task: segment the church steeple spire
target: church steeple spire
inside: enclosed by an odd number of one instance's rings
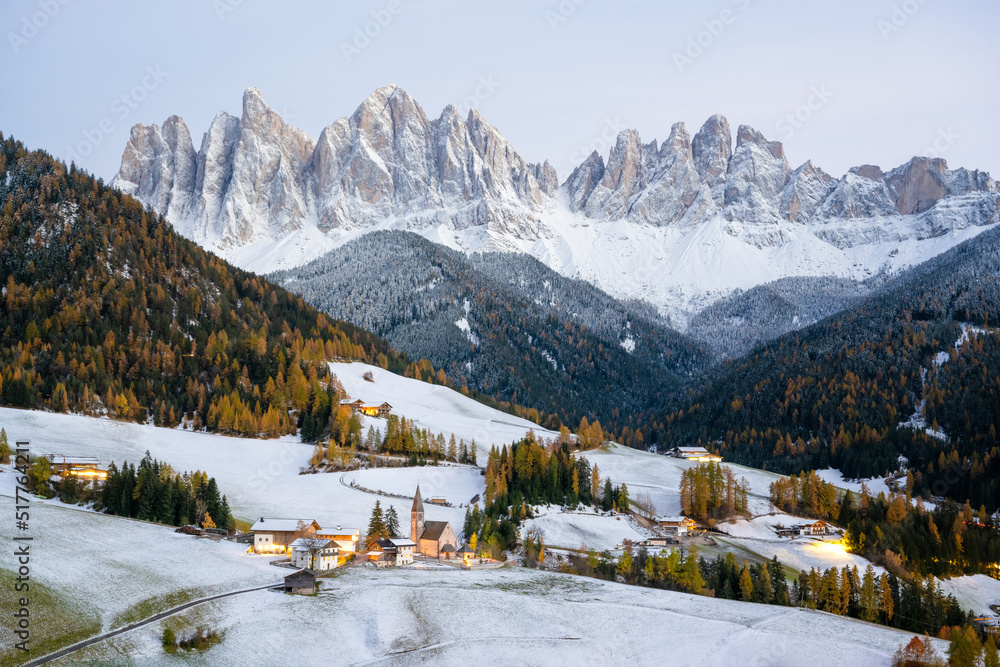
[[[418,512],[422,514],[424,512],[424,508],[420,491],[419,484],[418,482],[415,495],[411,509],[411,513],[414,512]]]
[[[418,483],[411,510],[411,540],[415,543],[419,544],[419,540],[424,531],[424,508]]]

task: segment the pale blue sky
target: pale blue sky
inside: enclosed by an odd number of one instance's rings
[[[396,82],[412,94],[433,119],[449,103],[462,107],[479,92],[475,104],[528,161],[552,160],[561,180],[595,146],[605,156],[616,129],[635,126],[645,140],[666,138],[673,122],[683,119],[692,135],[711,113],[725,113],[734,128],[744,122],[783,142],[793,167],[808,159],[839,177],[850,166],[869,162],[889,168],[928,151],[940,153],[951,165],[985,169],[1000,177],[1000,134],[997,130],[1000,5],[994,0],[845,0],[818,3],[739,0],[633,2],[592,0],[474,2],[453,0],[411,0],[328,2],[241,0],[174,0],[159,3],[116,0],[6,0],[0,8],[0,130],[65,159],[76,150],[79,164],[108,180],[115,174],[132,123],[159,123],[175,112],[187,121],[196,146],[217,110],[239,114],[242,89],[258,85],[268,103],[314,137],[330,122],[351,112],[377,86]],[[385,25],[370,24],[368,45],[355,35],[379,17]]]

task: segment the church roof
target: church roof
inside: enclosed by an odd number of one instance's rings
[[[446,528],[450,526],[449,522],[445,521],[426,521],[424,524],[424,531],[420,538],[422,540],[431,540],[438,541],[441,537]]]
[[[418,512],[423,513],[424,509],[419,487],[418,483],[416,490],[416,492],[411,509],[411,512]]]

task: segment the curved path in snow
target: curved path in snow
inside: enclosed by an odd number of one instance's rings
[[[84,648],[160,620],[192,607],[223,598],[256,591],[274,588],[281,584],[270,584],[263,586],[224,593],[191,601],[174,607],[132,624],[91,638],[71,645],[52,653],[25,663],[24,667],[32,667],[50,662]]]

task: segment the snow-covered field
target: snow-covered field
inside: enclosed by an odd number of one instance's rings
[[[534,518],[525,522],[523,529],[538,528],[543,532],[545,545],[579,549],[583,543],[589,548],[597,550],[612,549],[622,544],[625,539],[639,541],[650,535],[648,532],[637,529],[626,517],[612,516],[604,516],[591,512],[560,512],[555,508],[542,508],[541,513]]]
[[[457,439],[464,439],[467,443],[476,442],[481,465],[485,465],[486,457],[491,446],[509,444],[524,437],[527,432],[532,430],[540,437],[553,438],[559,435],[524,419],[498,411],[444,386],[430,384],[397,375],[378,367],[360,363],[330,363],[331,373],[336,375],[352,400],[360,399],[371,404],[391,403],[394,413],[399,414],[434,433],[443,433],[449,438],[453,433]],[[384,420],[364,417],[364,429],[370,424],[384,429]],[[363,379],[365,372],[372,372],[374,383]]]
[[[315,519],[322,525],[365,528],[376,498],[386,510],[392,504],[405,525],[414,489],[419,481],[424,498],[443,495],[454,507],[426,505],[427,520],[449,520],[457,533],[461,533],[466,503],[484,491],[484,478],[469,466],[432,466],[299,475],[299,470],[306,465],[312,447],[287,439],[267,441],[237,438],[78,416],[0,408],[0,424],[6,428],[11,441],[30,440],[33,453],[59,452],[69,455],[96,456],[106,466],[111,460],[137,462],[146,451],[180,471],[203,470],[216,478],[236,517],[251,521],[262,516]],[[641,492],[649,493],[660,515],[680,512],[678,491],[681,472],[693,463],[613,445],[603,450],[587,452],[585,456],[616,484],[627,483],[632,497]],[[759,517],[751,523],[742,520],[719,527],[732,535],[730,543],[769,558],[776,553],[786,565],[815,564],[852,564],[859,558],[842,552],[821,553],[806,540],[786,540],[770,545],[761,540],[778,539],[760,522],[792,524],[799,519],[780,514],[775,517]],[[528,524],[540,527],[547,543],[574,548],[583,543],[597,549],[612,548],[624,539],[640,540],[644,537],[625,521],[610,517],[549,512]],[[775,511],[767,500],[769,483],[778,475],[733,465],[751,484],[751,512],[758,515]],[[408,497],[377,496],[350,486],[352,481],[362,488]],[[0,494],[9,492],[0,474]]]
[[[425,505],[430,498],[441,497],[456,507],[469,504],[472,498],[483,493],[485,489],[484,478],[479,469],[469,466],[440,466],[393,468],[381,468],[346,472],[343,479],[349,484],[354,480],[359,486],[392,494],[413,496],[418,482]]]
[[[989,605],[1000,605],[1000,581],[986,575],[979,574],[957,577],[939,581],[942,590],[947,594],[953,594],[961,606],[965,609],[971,609],[975,614],[996,615]]]
[[[801,665],[803,644],[808,643],[811,665],[886,666],[893,651],[910,638],[907,634],[817,612],[712,599],[519,568],[471,572],[449,569],[370,570],[350,567],[324,582],[318,597],[285,596],[265,590],[214,603],[201,610],[197,620],[223,633],[223,642],[202,655],[185,655],[185,663],[221,665],[271,664],[325,664],[333,657],[354,664],[420,665],[425,664],[465,665],[491,656],[501,664],[536,665],[576,664],[593,665]],[[159,645],[163,621],[91,647],[73,657],[75,661],[109,662],[127,654],[132,662],[146,664],[174,664],[179,658],[165,655]],[[165,622],[182,631],[195,623],[184,616]]]
[[[721,523],[716,527],[732,537],[762,539],[783,539],[778,537],[776,531],[779,526],[787,527],[799,523],[806,523],[808,519],[793,516],[779,512],[758,516],[748,520],[742,518]]]
[[[828,468],[815,471],[817,476],[821,479],[832,484],[837,487],[842,489],[849,490],[860,495],[862,481],[864,482],[872,496],[876,496],[880,493],[891,494],[890,490],[884,478],[875,478],[863,480],[846,480],[840,470]]]
[[[30,502],[30,588],[27,593],[31,606],[33,636],[31,647],[46,645],[49,649],[102,632],[121,627],[191,599],[280,582],[281,570],[267,564],[270,558],[245,554],[245,546],[176,534],[172,528],[58,506]],[[24,660],[13,655],[12,623],[0,623],[0,664],[18,664]],[[14,546],[13,537],[27,534],[16,530],[12,519],[0,523],[0,540]],[[0,570],[6,579],[18,566],[10,554],[0,560]],[[3,594],[6,609],[12,609],[13,582],[4,581]],[[6,469],[0,477],[11,478],[15,475]]]
[[[776,556],[781,563],[798,571],[807,571],[814,567],[820,569],[851,567],[857,566],[861,573],[871,563],[862,557],[849,553],[838,543],[811,538],[758,539],[754,538],[716,538],[721,544],[733,546],[768,560]],[[882,573],[882,568],[876,567],[876,571]]]

